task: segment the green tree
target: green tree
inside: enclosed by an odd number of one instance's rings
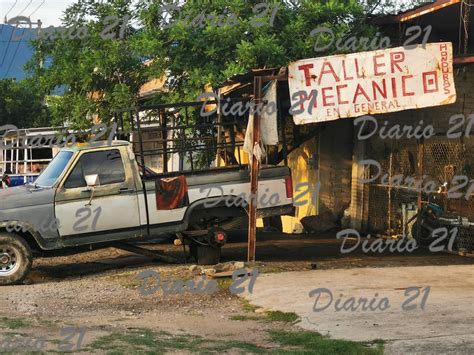
[[[354,35],[372,37],[377,31],[366,21],[371,13],[383,13],[395,8],[388,3],[394,0],[332,0],[316,1],[312,0],[286,1],[269,0],[262,4],[260,0],[189,0],[176,3],[160,0],[143,0],[132,6],[132,0],[111,0],[100,2],[92,0],[79,0],[66,10],[62,21],[65,28],[79,28],[84,25],[88,29],[86,37],[70,39],[66,36],[56,38],[46,37],[33,42],[37,53],[28,66],[43,94],[51,94],[59,87],[65,88],[64,98],[52,102],[53,124],[60,125],[67,123],[78,129],[90,125],[91,118],[97,115],[103,120],[107,120],[113,110],[136,104],[140,86],[149,79],[165,75],[167,79],[167,90],[156,98],[160,103],[195,99],[208,84],[214,89],[233,75],[246,72],[253,68],[264,68],[286,66],[289,62],[303,58],[328,55],[340,52],[353,52],[352,48],[336,48],[332,46],[323,52],[315,52],[314,48],[317,37],[322,47],[332,39],[327,36],[311,36],[313,29],[324,27],[331,29],[336,39]],[[125,21],[120,21],[112,26],[115,39],[103,39],[104,24],[110,24],[107,16],[127,17]],[[142,65],[147,58],[152,64],[148,66]],[[45,67],[37,65],[47,58]]]
[[[426,0],[377,0],[371,2],[379,5],[375,11],[376,14],[395,14],[401,11],[406,11],[413,8],[430,2]]]
[[[135,104],[139,89],[146,80],[142,60],[129,44],[132,31],[130,23],[134,16],[131,7],[131,0],[113,0],[106,2],[98,2],[90,0],[80,0],[65,11],[62,21],[65,32],[53,31],[45,29],[41,37],[34,41],[35,55],[27,67],[44,95],[50,94],[61,88],[65,91],[61,99],[51,100],[53,125],[62,125],[67,124],[78,129],[87,128],[95,117],[107,121],[112,111],[124,107],[128,107]],[[46,62],[44,66],[37,63]]]
[[[189,0],[174,9],[167,1],[149,0],[141,7],[140,16],[144,27],[135,36],[134,45],[143,55],[154,59],[153,67],[156,72],[167,74],[170,91],[166,98],[170,100],[194,100],[208,83],[215,88],[229,77],[252,69],[285,66],[293,60],[330,54],[336,51],[330,50],[320,53],[314,52],[315,38],[310,35],[313,29],[320,27],[331,28],[336,39],[347,34],[356,27],[359,34],[371,35],[376,31],[366,23],[367,6],[356,0],[338,1],[333,0],[321,1],[306,0],[290,2],[267,1],[268,6],[254,7],[262,1],[237,0],[233,1],[223,0],[207,1]],[[221,16],[225,17],[219,22],[209,18]],[[321,40],[330,41],[329,37]]]
[[[11,79],[0,80],[0,125],[13,124],[19,128],[38,127],[48,125],[48,110],[46,106],[42,101],[42,97],[36,89],[30,80],[26,80],[18,82]]]

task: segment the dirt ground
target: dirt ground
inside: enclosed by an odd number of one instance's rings
[[[32,273],[24,285],[2,287],[0,307],[0,351],[22,352],[31,351],[32,343],[39,344],[36,349],[44,351],[72,350],[78,353],[125,353],[129,351],[159,353],[190,353],[194,351],[236,353],[254,353],[276,350],[291,353],[295,350],[290,341],[281,343],[285,333],[299,331],[298,321],[285,314],[269,315],[262,312],[229,292],[230,281],[219,281],[219,289],[213,295],[202,294],[164,295],[160,292],[144,297],[138,290],[141,282],[137,278],[138,273],[150,269],[160,273],[162,279],[187,280],[198,278],[198,270],[190,271],[190,264],[172,265],[153,261],[147,258],[111,248],[65,257],[35,259]],[[258,264],[248,266],[258,268],[261,273],[309,270],[442,265],[473,265],[473,259],[445,253],[432,254],[425,250],[417,250],[413,253],[393,254],[388,253],[366,255],[360,251],[346,255],[340,255],[340,243],[332,236],[303,235],[299,237],[271,234],[260,234],[257,249]],[[223,250],[222,262],[246,259],[246,242],[228,243]],[[152,248],[162,249],[175,256],[182,256],[182,247],[156,245]],[[45,339],[45,346],[41,345],[38,339]],[[257,278],[255,289],[260,286]],[[10,348],[4,346],[10,340]]]
[[[386,342],[385,349],[387,354],[432,354],[474,354],[474,335],[471,328],[474,323],[474,309],[471,304],[474,293],[474,265],[444,265],[442,266],[415,266],[380,268],[317,270],[267,274],[261,276],[259,280],[259,288],[244,296],[252,303],[267,309],[288,312],[295,312],[301,319],[300,327],[329,335],[335,339],[348,339],[358,341],[369,341],[375,339],[382,339]],[[363,308],[365,298],[367,307]],[[374,299],[373,306],[369,306]]]

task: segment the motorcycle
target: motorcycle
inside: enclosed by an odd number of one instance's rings
[[[424,246],[430,245],[440,235],[434,231],[446,228],[446,234],[451,233],[451,236],[455,238],[457,250],[464,249],[462,244],[463,238],[459,235],[462,228],[464,230],[474,227],[474,223],[470,222],[468,218],[457,215],[458,216],[446,216],[446,212],[439,202],[437,197],[433,195],[429,195],[427,201],[422,201],[422,205],[418,212],[407,221],[405,228],[411,230],[411,234],[418,244]],[[438,194],[446,194],[447,187],[447,183],[444,183],[438,191]]]

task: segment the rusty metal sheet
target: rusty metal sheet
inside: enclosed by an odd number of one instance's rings
[[[301,124],[328,121],[341,118],[356,117],[368,114],[375,114],[449,104],[456,102],[456,94],[453,76],[453,62],[452,43],[445,42],[428,44],[424,48],[420,45],[412,49],[405,49],[401,47],[374,51],[301,60],[289,64],[289,83],[293,115],[296,124]]]

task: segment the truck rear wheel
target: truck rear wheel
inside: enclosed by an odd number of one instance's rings
[[[11,285],[19,283],[24,280],[24,279],[32,267],[32,255],[30,247],[22,237],[7,233],[0,233],[0,285]]]

